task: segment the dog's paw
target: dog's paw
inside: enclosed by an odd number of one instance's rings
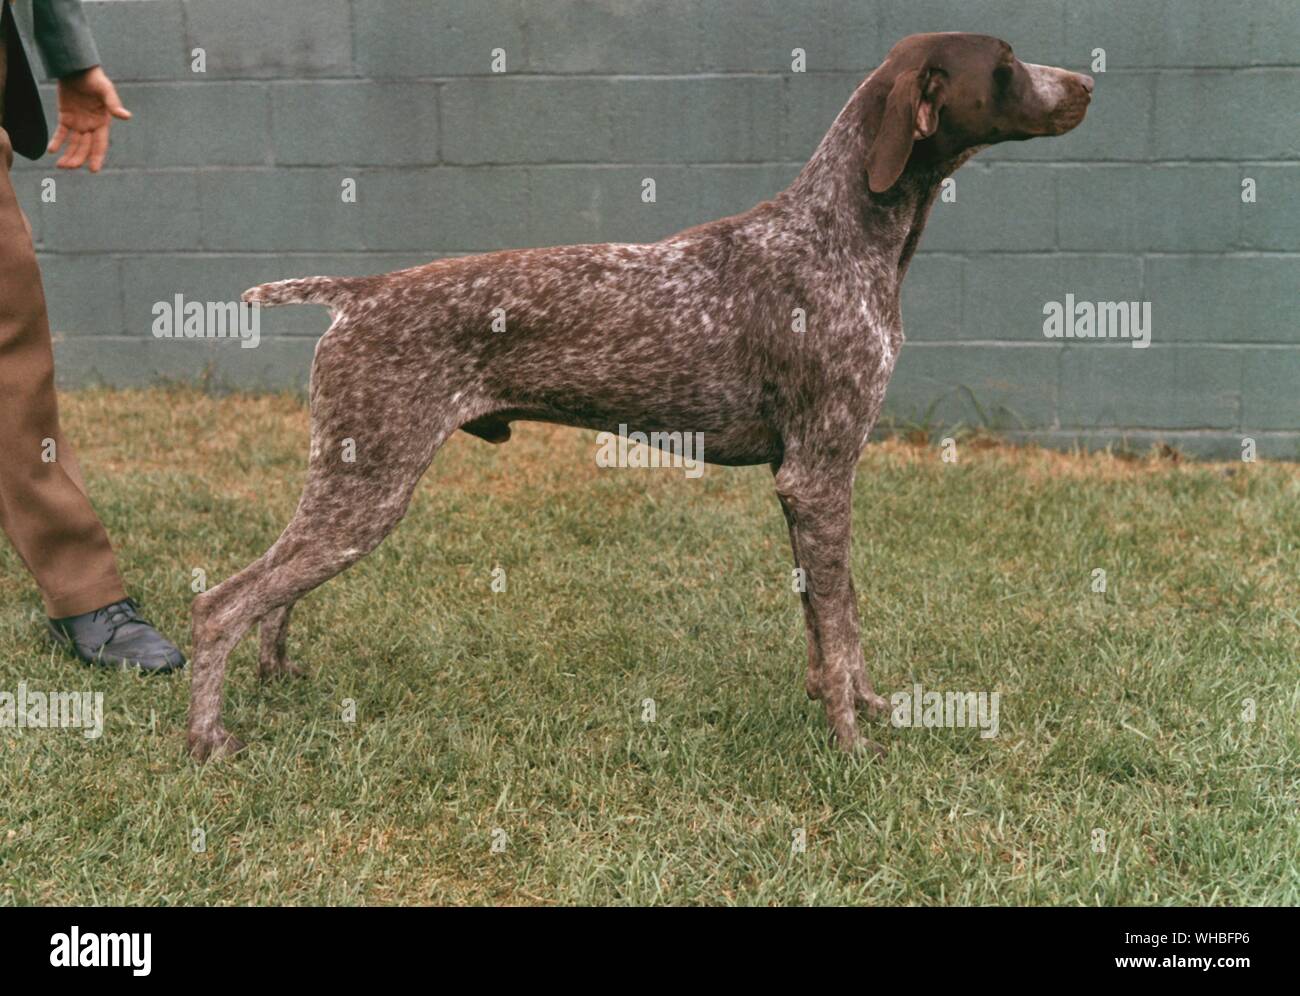
[[[851,718],[851,714],[832,718],[831,733],[833,743],[842,752],[850,755],[867,754],[882,757],[885,753],[884,747],[866,738],[858,731],[856,723]]]
[[[887,755],[887,750],[884,746],[857,733],[852,739],[837,738],[837,745],[841,751],[852,756],[883,758]]]
[[[195,760],[203,762],[233,755],[244,749],[246,744],[222,728],[218,729],[209,734],[198,734],[193,732],[189,734],[188,741],[190,754]]]

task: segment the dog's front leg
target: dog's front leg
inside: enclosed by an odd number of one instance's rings
[[[857,728],[856,709],[864,691],[873,695],[865,675],[856,602],[850,572],[852,467],[808,469],[787,461],[776,474],[776,486],[792,530],[792,540],[800,567],[804,570],[810,645],[810,666],[814,655],[819,659],[817,686],[836,743],[847,752],[866,747],[882,753],[884,749],[862,737]]]
[[[867,707],[870,716],[877,716],[889,713],[890,705],[888,700],[876,693],[869,677],[860,639],[855,641],[855,656],[851,671],[856,704]],[[849,584],[851,600],[854,606],[858,605],[856,591],[850,574]],[[856,610],[854,615],[855,623],[859,619]]]
[[[821,654],[817,644],[815,621],[807,588],[806,573],[798,586],[805,621],[807,652],[807,666],[805,680],[805,691],[809,698],[816,700],[821,699]],[[777,492],[786,519],[796,570],[804,570],[799,549],[798,532],[791,507],[787,499]]]

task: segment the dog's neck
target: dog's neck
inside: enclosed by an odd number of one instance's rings
[[[872,91],[870,77],[855,92],[783,198],[812,214],[818,229],[835,246],[868,256],[878,269],[894,274],[900,286],[943,181],[979,149],[971,148],[943,161],[929,161],[918,147],[897,181],[886,191],[873,194],[868,187],[867,158],[875,128],[868,122],[879,121],[881,96]]]

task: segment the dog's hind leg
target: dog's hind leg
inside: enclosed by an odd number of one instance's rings
[[[429,401],[444,395],[440,387],[406,376],[412,365],[359,363],[353,353],[337,343],[319,346],[313,371],[311,456],[304,490],[294,517],[270,549],[245,569],[199,597],[192,605],[193,643],[189,738],[191,752],[200,759],[237,750],[243,746],[225,730],[221,720],[223,684],[229,654],[253,625],[266,619],[263,647],[277,661],[290,605],[373,550],[404,516],[416,485],[438,448],[464,420],[466,406]]]
[[[437,447],[456,429],[451,425],[423,440],[405,437],[405,451],[387,447],[378,461],[359,456],[366,444],[359,438],[357,464],[364,469],[344,471],[329,439],[314,458],[298,509],[278,540],[260,559],[193,601],[193,655],[189,734],[190,751],[200,759],[237,750],[243,745],[225,731],[221,721],[222,692],[228,656],[252,626],[264,619],[262,674],[266,673],[266,649],[276,660],[288,617],[289,605],[370,553],[403,517],[414,488]]]
[[[287,659],[287,638],[290,616],[294,603],[291,602],[269,612],[260,622],[259,677],[263,680],[284,676],[304,676],[305,671]]]

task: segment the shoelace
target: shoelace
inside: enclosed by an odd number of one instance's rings
[[[117,630],[128,623],[135,622],[151,625],[138,614],[138,606],[133,599],[129,598],[112,604],[94,612],[92,618],[97,620],[102,617],[106,620],[112,635],[116,635]]]

